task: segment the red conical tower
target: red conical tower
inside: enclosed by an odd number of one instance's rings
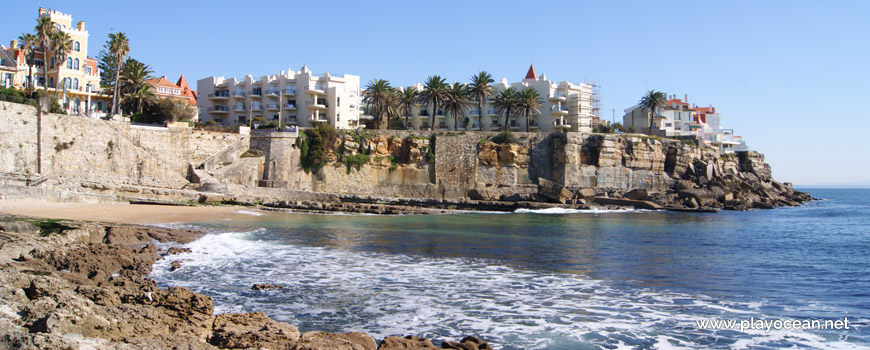
[[[525,77],[525,79],[530,79],[534,80],[537,79],[537,75],[532,64],[530,67]]]

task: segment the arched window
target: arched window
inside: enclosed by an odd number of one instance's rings
[[[69,106],[70,101],[69,97],[64,97],[64,108],[68,108]]]
[[[73,65],[75,70],[79,70],[80,62],[78,58],[75,58],[74,61],[74,65]]]
[[[68,57],[67,60],[66,65],[68,69],[72,69],[73,67],[73,62],[72,58]]]
[[[54,69],[55,65],[55,59],[53,56],[50,60],[50,64],[49,69]]]
[[[79,112],[80,111],[80,107],[81,103],[79,98],[75,98],[73,101],[73,110],[77,112]]]
[[[49,87],[53,87],[52,88],[55,86],[55,82],[54,77],[49,77]]]
[[[71,80],[69,77],[65,77],[63,83],[63,88],[68,89],[72,88],[71,87]],[[67,102],[68,104],[68,101]]]
[[[77,52],[80,52],[80,42],[76,41],[75,41],[73,45],[73,50]]]
[[[78,90],[79,88],[79,80],[76,78],[74,78],[72,88],[74,90]]]

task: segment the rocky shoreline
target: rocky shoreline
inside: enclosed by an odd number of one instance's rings
[[[161,289],[148,277],[155,261],[183,251],[177,248],[158,250],[153,242],[189,243],[204,234],[198,231],[129,225],[65,221],[3,216],[0,220],[0,334],[0,349],[309,349],[369,350],[382,349],[436,349],[432,341],[414,336],[390,336],[378,342],[368,334],[353,332],[340,334],[319,332],[300,333],[296,326],[270,319],[262,312],[224,314],[215,315],[211,298],[180,287]],[[490,345],[472,335],[457,341],[441,341],[440,349],[493,349]],[[280,288],[272,285],[260,285],[254,288]]]

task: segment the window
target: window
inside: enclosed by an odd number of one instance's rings
[[[76,78],[74,78],[73,81],[72,89],[74,90],[78,90],[79,88],[79,80]]]
[[[5,66],[6,64],[6,59],[4,58],[0,58],[0,65],[1,65]]]
[[[76,52],[80,52],[80,42],[76,41],[75,41],[73,45],[73,50]]]
[[[53,56],[50,60],[49,69],[54,69],[55,65],[55,59]]]
[[[66,89],[70,89],[71,87],[71,80],[68,76],[67,78],[64,78],[63,83],[63,88]]]
[[[277,114],[273,114],[272,120],[273,118],[273,120],[277,120],[279,119],[279,115]]]
[[[92,73],[92,71],[91,67],[86,66],[85,69],[85,73],[89,75],[93,74]]]
[[[75,58],[74,61],[74,68],[72,69],[79,70],[80,68],[80,62],[78,58]]]
[[[34,62],[34,66],[36,67],[40,67],[40,68],[44,66],[44,61],[41,59],[35,59]]]
[[[337,100],[336,107],[340,107],[340,97],[337,97]]]
[[[238,125],[239,124],[246,124],[247,122],[246,116],[237,116]]]
[[[50,87],[54,87],[55,85],[54,77],[50,77],[49,80],[49,85]]]
[[[72,69],[73,67],[73,62],[72,58],[68,57],[67,60],[66,65],[68,69]]]

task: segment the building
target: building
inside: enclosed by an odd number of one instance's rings
[[[37,87],[47,87],[50,94],[58,96],[69,114],[89,114],[94,111],[99,112],[108,112],[109,97],[100,93],[99,78],[96,59],[88,57],[88,43],[89,35],[85,27],[85,21],[80,21],[73,26],[72,16],[58,11],[43,8],[39,8],[38,18],[48,17],[58,30],[66,32],[73,41],[73,47],[67,58],[62,62],[57,62],[53,52],[49,50],[47,64],[42,52],[36,52],[34,62],[33,71],[34,77],[28,77],[29,71],[24,51],[16,40],[11,41],[10,47],[5,49],[15,58],[16,71],[13,77],[12,86],[19,88],[27,87],[31,82],[35,82]]]
[[[312,72],[304,65],[299,72],[289,70],[276,75],[265,76],[255,79],[250,75],[240,80],[235,78],[211,77],[197,81],[197,92],[205,98],[198,99],[199,119],[202,123],[212,121],[222,125],[248,124],[253,118],[260,117],[268,121],[278,121],[282,124],[306,127],[312,127],[319,123],[327,123],[341,129],[358,128],[361,112],[360,107],[360,77],[352,75],[333,76],[328,73],[317,75]]]
[[[630,132],[634,132],[672,138],[692,138],[726,153],[749,149],[740,136],[735,136],[733,129],[723,129],[721,125],[721,117],[714,107],[689,106],[687,94],[683,99],[679,99],[674,95],[668,95],[666,106],[654,117],[651,132],[649,126],[649,112],[637,105],[625,110],[623,121],[624,125]]]
[[[593,118],[597,116],[597,85],[564,81],[558,82],[548,80],[545,74],[537,75],[533,66],[530,67],[525,77],[521,82],[509,83],[505,77],[500,82],[493,84],[494,96],[509,87],[519,91],[528,87],[535,89],[543,99],[543,105],[538,115],[529,115],[529,131],[552,132],[567,131],[591,132]],[[459,121],[459,130],[480,131],[479,123],[483,123],[483,131],[497,131],[503,129],[505,116],[496,114],[492,104],[493,100],[489,99],[484,106],[483,114],[477,105],[466,111]],[[442,108],[437,111],[435,125],[431,125],[431,105],[418,104],[411,112],[411,126],[415,129],[454,130],[454,117],[445,113]],[[526,131],[525,116],[517,111],[512,113],[508,120],[508,130]],[[423,91],[423,85],[418,83],[413,86],[419,91]]]
[[[0,45],[0,85],[4,88],[15,87],[15,80],[17,73],[17,60],[12,50],[4,46]]]
[[[169,98],[182,99],[189,103],[190,105],[195,106],[197,105],[197,98],[196,91],[190,89],[185,77],[182,75],[176,83],[173,83],[165,78],[167,76],[162,76],[158,78],[148,80],[145,82],[152,86],[152,90],[156,96],[163,98]]]

